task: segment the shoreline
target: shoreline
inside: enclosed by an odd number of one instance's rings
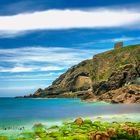
[[[123,132],[124,130],[125,132],[125,138],[127,138],[127,140],[129,140],[129,136],[130,138],[134,137],[134,139],[132,140],[139,140],[140,136],[140,116],[138,121],[127,120],[123,121],[119,121],[115,118],[122,116],[120,117],[123,117],[131,114],[123,114],[119,115],[112,115],[94,116],[90,117],[76,118],[71,120],[65,121],[64,120],[58,123],[58,121],[49,125],[48,126],[48,122],[46,122],[47,126],[43,123],[35,123],[32,127],[32,129],[18,131],[14,131],[12,134],[12,131],[6,131],[5,129],[5,133],[1,131],[0,135],[0,139],[9,140],[19,140],[19,138],[26,140],[26,138],[31,140],[33,140],[37,138],[40,140],[44,138],[49,138],[46,140],[55,140],[57,137],[62,139],[63,140],[62,138],[68,138],[71,140],[75,139],[75,136],[77,139],[75,140],[82,140],[80,139],[87,140],[92,140],[91,137],[94,138],[98,133],[102,138],[104,135],[105,134],[108,138],[113,136],[112,135],[108,132],[113,132],[114,136],[113,134],[114,137],[119,138],[124,138],[124,136],[119,134],[118,128],[119,129]],[[137,132],[136,135],[137,136],[131,135],[129,134],[130,130]],[[104,118],[111,118],[116,120],[114,122],[112,119],[112,122],[105,120],[102,119]],[[137,114],[132,114],[135,115],[130,117],[134,118]],[[65,131],[68,131],[66,134]],[[69,130],[70,128],[71,130],[71,131]],[[85,138],[87,139],[82,139]],[[109,140],[111,139],[106,139]],[[55,138],[54,136],[55,134]]]
[[[10,97],[8,98],[22,99],[41,99],[39,100],[48,99],[78,99],[81,101],[79,102],[88,103],[95,103],[99,102],[109,104],[113,104],[111,105],[116,104],[140,104],[139,102],[137,103],[134,102],[134,103],[125,102],[127,103],[118,102],[112,102],[103,100],[91,99],[93,98],[89,99],[86,99],[84,100],[78,97],[41,97],[43,98],[39,97]]]
[[[112,122],[116,121],[119,122],[128,122],[126,121],[135,122],[140,122],[140,113],[125,113],[123,114],[114,114],[98,115],[94,115],[96,116],[92,115],[91,117],[91,115],[84,117],[81,118],[85,119],[89,119],[93,121]],[[19,129],[20,127],[24,127],[24,130],[26,130],[25,128],[31,129],[34,124],[36,124],[40,123],[47,127],[51,127],[53,125],[57,125],[59,126],[63,124],[63,122],[72,122],[78,117],[74,117],[74,118],[61,119],[57,120],[58,119],[52,120],[35,120],[32,122],[28,122],[27,124],[23,125],[24,124],[15,126],[9,125],[7,125],[7,129],[9,127],[17,128],[17,129],[12,129],[15,130]],[[0,130],[2,130],[1,127]],[[80,117],[82,116],[78,116]]]

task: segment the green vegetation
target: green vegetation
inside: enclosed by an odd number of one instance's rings
[[[53,126],[49,128],[47,128],[44,126],[40,124],[34,125],[33,130],[32,132],[25,132],[16,135],[16,138],[13,137],[15,136],[0,136],[0,140],[103,140],[101,139],[106,140],[139,140],[140,138],[140,122],[127,122],[123,123],[113,122],[112,123],[106,122],[96,121],[92,122],[91,120],[83,120],[82,118],[78,118],[73,122],[66,122],[61,126]]]
[[[139,44],[137,45],[132,45],[125,47],[108,51],[94,56],[93,59],[93,70],[91,75],[92,75],[93,82],[96,81],[94,82],[106,81],[113,71],[117,71],[118,70],[122,67],[128,64],[132,64],[135,65],[140,59],[140,46]]]
[[[107,81],[109,77],[113,72],[118,70],[128,64],[130,64],[135,65],[140,59],[140,44],[136,45],[132,45],[124,47],[119,49],[115,49],[105,52],[95,55],[92,60],[87,60],[83,61],[77,65],[76,65],[67,71],[63,76],[63,77],[61,76],[57,79],[54,85],[59,81],[59,84],[61,88],[63,88],[71,86],[72,85],[68,83],[72,83],[74,81],[74,77],[80,73],[82,72],[84,73],[88,73],[90,78],[91,79],[93,83],[95,83],[103,81]],[[73,84],[74,89],[75,88],[75,84]]]
[[[133,64],[135,65],[140,59],[140,46],[139,44],[137,45],[132,45],[128,46],[118,49],[116,49],[101,53],[94,56],[93,59],[84,61],[78,64],[73,71],[68,71],[66,77],[63,79],[67,79],[68,77],[72,77],[72,75],[76,75],[77,73],[84,72],[89,73],[90,78],[92,79],[93,83],[104,81],[106,81],[112,73],[114,71],[118,70],[122,67],[128,64]]]

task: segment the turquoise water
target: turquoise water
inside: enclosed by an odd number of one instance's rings
[[[113,104],[113,105],[101,102],[99,103],[88,103],[82,102],[81,103],[79,99],[25,99],[5,98],[0,98],[0,129],[2,129],[6,127],[8,128],[17,129],[20,127],[24,126],[25,128],[31,126],[36,123],[44,123],[49,126],[50,124],[54,123],[56,124],[63,121],[71,120],[77,117],[84,117],[84,118],[88,117],[94,119],[98,117],[98,116],[102,116],[104,118],[109,120],[111,115],[113,120],[113,117],[115,120],[121,116],[121,118],[131,119],[140,121],[140,105],[138,104],[129,104],[131,105],[124,104]]]

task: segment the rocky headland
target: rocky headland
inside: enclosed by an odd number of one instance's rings
[[[83,61],[77,65],[74,66],[69,69],[52,83],[52,85],[44,89],[39,88],[34,94],[23,96],[25,98],[81,98],[82,101],[94,102],[97,101],[103,101],[111,103],[140,103],[140,44],[136,45],[133,45],[120,48],[116,48],[112,50],[102,53],[93,56],[93,59]]]

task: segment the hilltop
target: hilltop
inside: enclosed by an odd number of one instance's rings
[[[40,98],[70,97],[76,97],[80,98],[84,101],[105,101],[115,103],[135,103],[133,102],[139,103],[140,101],[140,48],[140,44],[135,45],[127,46],[122,48],[118,48],[102,53],[95,55],[92,59],[83,61],[77,65],[74,66],[69,69],[52,83],[52,85],[44,89],[39,88],[33,95],[23,96],[26,98],[32,97],[35,98],[42,97]]]

